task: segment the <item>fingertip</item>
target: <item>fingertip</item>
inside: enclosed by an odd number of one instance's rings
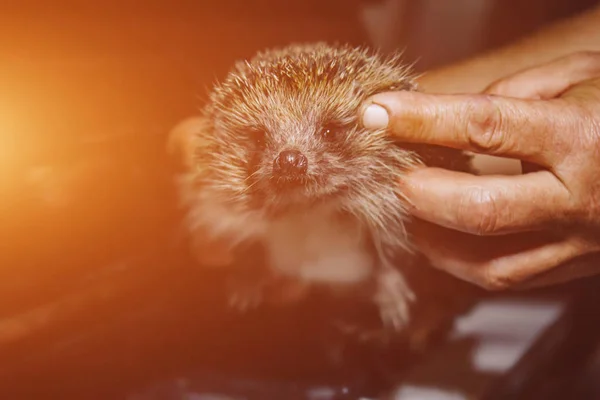
[[[448,109],[447,100],[441,99],[437,96],[411,91],[396,91],[394,92],[384,92],[373,95],[367,101],[364,109],[367,119],[363,120],[366,127],[386,128],[390,136],[411,143],[425,143],[436,144],[442,139],[437,135],[441,128],[454,121],[443,121],[453,115]],[[387,115],[383,116],[383,110],[387,111]]]
[[[399,113],[408,111],[411,105],[415,104],[413,97],[416,92],[402,91],[391,91],[378,93],[370,97],[365,101],[361,111],[363,125],[367,128],[372,129],[381,129],[388,128],[392,119],[398,116]]]
[[[419,182],[413,178],[412,171],[405,175],[400,179],[399,184],[403,194],[408,202],[411,209],[414,209],[416,206],[414,200],[414,193],[419,191],[414,189]]]
[[[368,129],[384,129],[388,127],[389,121],[389,115],[388,110],[380,105],[372,103],[367,106],[363,109],[362,116],[362,122],[364,127]]]
[[[456,202],[457,185],[460,186],[461,178],[464,179],[463,173],[430,167],[426,167],[416,169],[407,173],[402,180],[402,190],[408,204],[408,210],[413,216],[438,225],[448,228],[455,228],[455,216]]]
[[[414,216],[426,220],[435,219],[431,216],[430,207],[431,190],[426,189],[429,187],[436,187],[435,182],[433,186],[428,176],[430,175],[429,167],[417,169],[406,174],[400,181],[400,186],[406,203],[407,211]]]

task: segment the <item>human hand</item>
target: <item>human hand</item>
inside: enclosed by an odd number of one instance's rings
[[[514,176],[478,176],[432,168],[420,168],[407,174],[401,183],[410,202],[412,214],[425,222],[415,225],[414,239],[435,266],[488,289],[533,286],[564,281],[600,272],[600,262],[593,264],[580,262],[581,258],[595,254],[600,248],[600,53],[578,53],[513,75],[494,83],[481,95],[432,95],[408,92],[375,94],[367,103],[382,106],[386,111],[365,107],[362,120],[366,128],[388,126],[391,135],[403,141],[434,144],[496,156],[519,159],[537,168],[524,168],[525,174]]]

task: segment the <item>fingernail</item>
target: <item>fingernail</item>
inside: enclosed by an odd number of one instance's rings
[[[389,117],[386,109],[376,104],[371,104],[364,110],[363,115],[362,121],[365,128],[372,129],[382,129],[387,127],[389,122]]]

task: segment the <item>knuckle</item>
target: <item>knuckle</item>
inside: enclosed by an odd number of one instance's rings
[[[590,127],[588,130],[588,135],[589,143],[590,147],[589,148],[594,149],[596,155],[600,146],[600,119],[595,115],[589,116],[589,123]]]
[[[491,234],[497,231],[499,227],[499,209],[495,195],[487,189],[478,187],[474,187],[466,191],[461,200],[458,212],[457,214],[459,218],[458,224],[464,227],[468,233],[482,236],[483,235]]]
[[[592,117],[580,119],[580,125],[579,129],[583,134],[579,135],[578,140],[574,143],[581,145],[580,149],[584,153],[590,153],[590,160],[597,160],[600,147],[600,121],[597,121],[592,115]]]
[[[480,99],[471,101],[468,106],[469,108],[467,115],[474,116],[468,121],[466,132],[468,141],[475,152],[499,152],[503,146],[504,137],[503,130],[503,114],[494,100],[490,97],[483,95]]]
[[[581,106],[571,110],[565,113],[566,118],[562,125],[564,129],[568,129],[574,134],[568,135],[559,135],[554,139],[562,151],[563,157],[563,162],[574,162],[581,166],[581,159],[587,159],[588,161],[597,160],[600,147],[600,120],[597,115],[597,110],[588,108],[586,104],[581,103]]]

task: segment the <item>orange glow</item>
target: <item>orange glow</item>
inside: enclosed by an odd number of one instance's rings
[[[147,315],[173,309],[200,326],[195,330],[182,329],[176,323],[157,321],[144,334],[180,339],[181,335],[193,336],[188,343],[213,337],[235,337],[239,331],[223,331],[206,316],[223,311],[214,307],[214,300],[224,292],[187,264],[187,246],[178,247],[184,239],[173,186],[173,164],[167,152],[167,134],[181,121],[196,114],[209,86],[228,71],[235,60],[253,55],[257,50],[297,42],[323,41],[363,44],[367,41],[365,26],[361,26],[359,5],[378,2],[305,0],[262,2],[256,7],[242,1],[222,6],[215,0],[211,6],[202,1],[74,1],[22,0],[0,7],[0,357],[0,375],[24,360],[28,362],[51,347],[59,349],[57,336],[68,342],[95,328],[118,327],[107,333],[136,342],[139,331],[120,331],[120,324],[136,311]],[[426,59],[431,65],[445,61],[439,57],[468,42],[453,36],[452,24],[445,21],[442,33],[434,23],[421,28],[412,14],[401,19],[403,38],[387,38],[400,49],[413,42],[410,53],[421,59],[420,47],[427,49]],[[258,344],[265,339],[258,333],[248,335],[250,345],[232,340],[231,354],[247,350],[251,360],[269,357]],[[288,287],[285,293],[274,293],[290,301],[302,297],[304,287]],[[301,320],[285,324],[310,340],[310,327]],[[436,13],[439,7],[430,1],[432,11],[405,0],[417,14]],[[223,360],[224,348],[211,349],[214,360]],[[40,373],[26,383],[35,387],[44,383]],[[56,356],[47,368],[54,371],[63,359]],[[215,265],[224,261],[212,247]],[[82,378],[72,375],[72,382],[86,381],[93,373]],[[479,42],[479,36],[468,31],[470,42]],[[450,6],[450,17],[460,14],[458,7]],[[201,272],[218,274],[222,269],[207,269]],[[507,25],[515,25],[511,12]],[[198,323],[196,311],[205,318]],[[291,364],[277,368],[297,368]]]

